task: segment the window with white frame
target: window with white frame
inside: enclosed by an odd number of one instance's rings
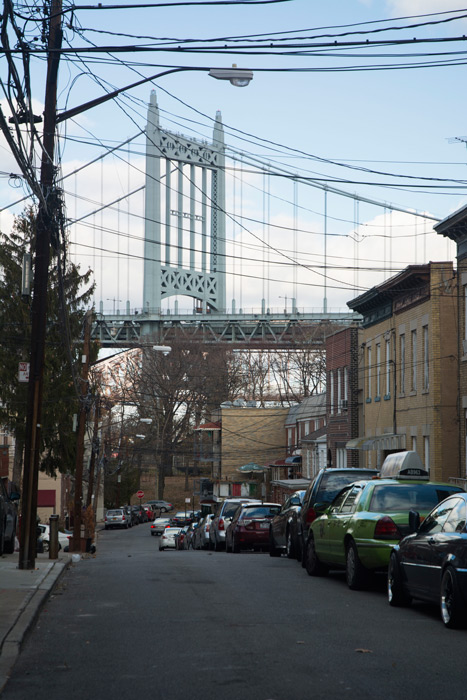
[[[400,337],[400,393],[405,395],[405,380],[406,358],[406,353],[405,334],[401,334]]]
[[[428,392],[429,386],[429,340],[428,327],[426,324],[423,328],[423,390]]]
[[[330,411],[331,415],[334,414],[334,373],[332,369],[330,372]]]
[[[411,390],[415,392],[417,389],[417,330],[415,329],[411,331],[411,349],[412,371],[412,383]]]
[[[372,363],[372,349],[370,345],[367,349],[367,399],[371,401],[372,393],[372,370],[373,372]]]
[[[386,378],[386,387],[385,392],[386,396],[389,396],[391,392],[390,391],[390,339],[386,339],[385,347],[386,349],[386,370],[385,374]]]
[[[376,345],[376,396],[379,397],[381,393],[381,346],[379,342]]]
[[[412,448],[411,446],[412,451],[416,451],[417,447],[417,440],[416,436],[412,436]]]
[[[336,466],[339,468],[346,468],[347,466],[347,452],[345,448],[336,448]]]
[[[346,408],[347,410],[348,404],[348,367],[344,367],[344,381],[343,394],[344,408]]]
[[[341,368],[337,368],[337,407],[338,413],[341,413],[342,409],[342,375]]]

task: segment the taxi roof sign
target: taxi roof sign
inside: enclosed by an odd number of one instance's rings
[[[429,480],[429,473],[426,471],[419,455],[416,451],[404,451],[388,455],[382,464],[379,476],[381,478],[388,478],[425,480]]]

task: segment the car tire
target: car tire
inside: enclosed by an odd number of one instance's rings
[[[388,570],[387,592],[389,605],[395,607],[408,606],[411,602],[411,598],[405,591],[403,587],[400,567],[395,554],[392,554],[389,561]]]
[[[15,542],[16,524],[12,535],[12,536],[9,541],[4,541],[3,549],[4,553],[10,554],[14,554]]]
[[[326,576],[329,570],[327,566],[320,561],[316,553],[314,538],[310,536],[307,542],[306,549],[306,563],[305,567],[308,575],[315,577],[322,576]]]
[[[240,545],[236,541],[234,537],[232,540],[232,553],[240,553],[241,549],[240,550]]]
[[[346,551],[346,580],[348,587],[352,590],[361,590],[365,585],[367,581],[368,573],[366,569],[363,566],[359,558],[355,543],[352,539],[348,545]]]
[[[162,551],[166,548],[163,547],[159,547],[159,551]]]
[[[292,559],[295,558],[295,549],[291,530],[289,528],[286,533],[286,554],[288,559]]]
[[[440,593],[440,601],[441,617],[446,627],[452,629],[461,628],[466,625],[467,617],[467,612],[466,607],[461,595],[455,571],[450,565],[444,572],[441,580]]]
[[[228,541],[226,536],[226,538],[225,549],[226,553],[231,553],[232,551],[231,547],[229,547]]]

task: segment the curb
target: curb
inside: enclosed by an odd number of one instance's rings
[[[46,569],[33,590],[26,597],[23,605],[19,610],[16,618],[4,640],[0,650],[0,694],[1,694],[10,677],[14,665],[29,631],[33,626],[41,610],[60,579],[71,563],[71,558],[68,562],[54,561]]]

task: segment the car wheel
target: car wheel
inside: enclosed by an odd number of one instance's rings
[[[231,553],[232,551],[231,547],[230,547],[226,536],[226,540],[225,547],[226,553]]]
[[[360,561],[355,543],[352,541],[347,545],[346,558],[346,579],[348,587],[352,590],[359,590],[364,587],[367,579],[367,571],[363,566]]]
[[[402,578],[399,564],[395,554],[392,554],[388,566],[388,576],[387,587],[388,601],[391,606],[396,607],[409,605],[411,602],[411,598],[405,591],[403,587]]]
[[[286,539],[286,550],[287,558],[291,559],[295,558],[295,549],[292,536],[292,533],[290,529],[287,530]]]
[[[305,568],[310,576],[323,576],[327,575],[328,571],[328,567],[320,561],[316,553],[314,538],[310,537],[307,543],[306,548],[307,551]]]
[[[441,582],[440,599],[441,617],[446,627],[451,628],[459,628],[465,626],[466,622],[466,608],[461,596],[455,571],[452,567],[448,567],[443,574]]]
[[[14,554],[15,540],[16,525],[13,531],[12,536],[8,542],[4,540],[3,551],[8,554]]]
[[[236,541],[234,537],[232,540],[232,552],[235,553],[240,553],[240,546]]]
[[[104,527],[105,530],[108,530],[108,526],[106,524]]]
[[[281,555],[281,550],[276,547],[275,544],[272,532],[270,529],[269,538],[269,555],[272,557],[280,557]]]
[[[163,551],[164,549],[164,547],[159,547],[159,551]]]

